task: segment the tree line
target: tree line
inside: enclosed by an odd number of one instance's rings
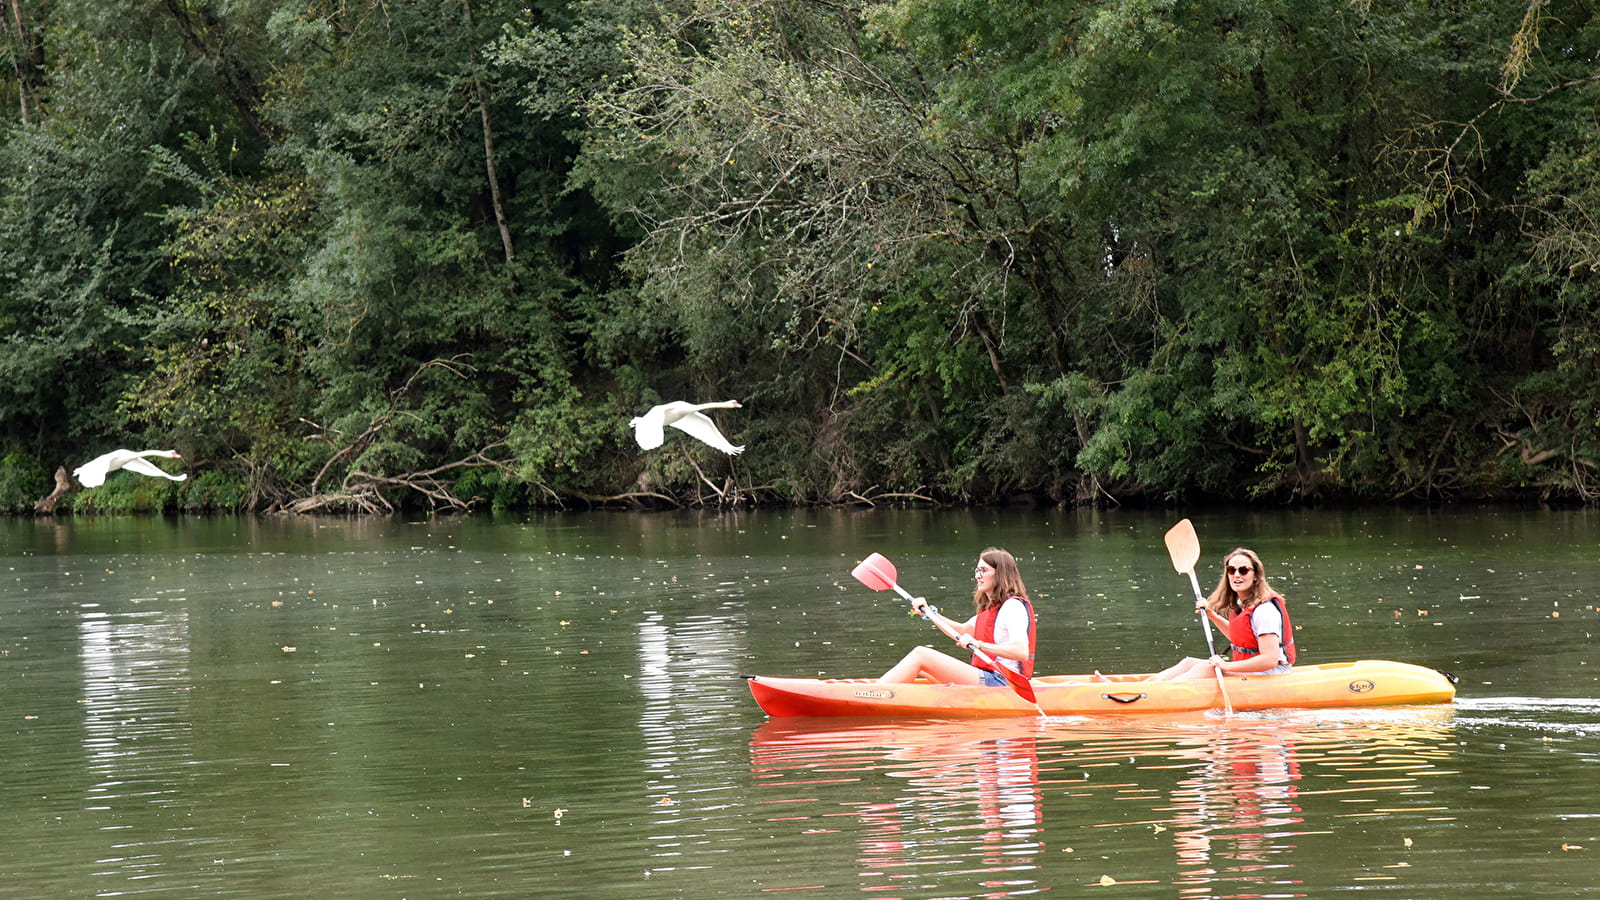
[[[49,494],[57,511],[322,511],[877,502],[1388,502],[1494,498],[1593,503],[1600,498],[1600,55],[1600,17],[1584,2],[1381,3],[1374,0],[1078,0],[579,0],[6,0],[0,47],[0,507],[25,514]],[[660,401],[740,399],[718,422],[748,452],[735,458],[685,439],[643,452],[626,423]],[[58,473],[116,446],[177,448],[191,477],[180,485],[123,475],[96,489],[52,494]]]

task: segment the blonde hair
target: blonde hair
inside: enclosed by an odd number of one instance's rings
[[[1259,556],[1252,550],[1240,547],[1230,551],[1222,558],[1224,569],[1217,586],[1207,600],[1208,607],[1219,616],[1230,617],[1234,613],[1249,609],[1272,596],[1281,596],[1267,581]],[[1255,575],[1255,580],[1247,596],[1241,597],[1235,594],[1229,583],[1226,571],[1227,563],[1236,556],[1243,556],[1249,559]]]
[[[1027,593],[1014,556],[1006,550],[990,547],[980,553],[980,560],[994,569],[993,587],[988,593],[975,588],[974,599],[976,610],[980,612],[1002,604],[1008,599],[1013,597],[1028,600]]]

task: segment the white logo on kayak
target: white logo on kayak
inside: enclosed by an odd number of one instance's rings
[[[856,690],[852,692],[855,697],[859,698],[884,700],[891,699],[896,695],[892,689],[876,688],[878,689],[866,689]]]

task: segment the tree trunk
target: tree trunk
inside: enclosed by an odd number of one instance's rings
[[[62,497],[73,488],[73,484],[64,466],[59,466],[55,474],[55,487],[51,494],[37,501],[34,506],[35,512],[42,515],[53,515],[54,508]]]
[[[502,199],[496,165],[491,113],[487,92],[480,76],[474,72],[473,85],[480,112],[483,135],[486,171],[491,203],[502,242],[505,260],[508,265],[514,261],[514,247]],[[473,21],[469,0],[463,0],[465,22],[469,31],[469,40]],[[476,51],[473,60],[476,65]]]
[[[165,6],[182,35],[184,43],[198,56],[211,62],[222,82],[222,92],[234,106],[248,127],[265,140],[276,144],[276,130],[260,116],[258,110],[264,93],[254,77],[234,54],[228,51],[222,23],[209,13],[205,14],[202,33],[178,0],[165,0]],[[207,41],[207,36],[216,38],[215,47]]]
[[[44,56],[43,45],[31,32],[24,17],[20,0],[10,0],[6,18],[0,20],[5,36],[13,46],[12,63],[17,81],[21,123],[25,126],[31,124],[34,110],[39,107],[39,94],[43,91],[44,77]]]

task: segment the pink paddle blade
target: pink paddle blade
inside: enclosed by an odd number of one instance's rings
[[[897,584],[897,573],[893,563],[875,551],[852,570],[852,576],[865,585],[874,590],[891,590]]]

